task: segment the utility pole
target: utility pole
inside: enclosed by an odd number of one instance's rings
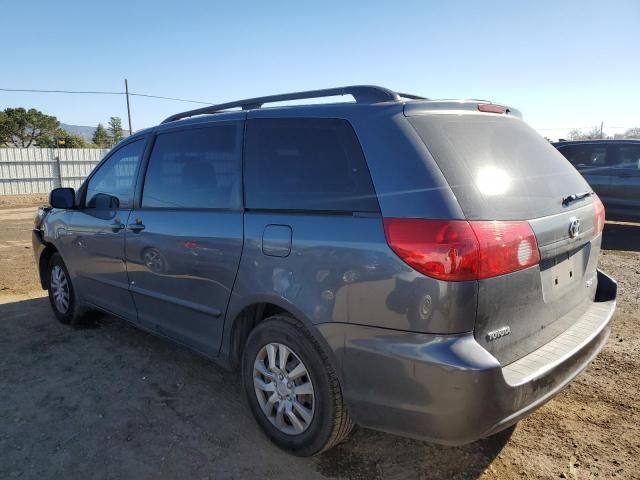
[[[601,121],[600,137],[602,139],[604,138],[603,133],[603,121]]]
[[[132,135],[133,131],[132,130],[131,116],[130,109],[129,97],[128,84],[127,79],[125,79],[125,87],[126,99],[127,107],[128,119],[129,131],[129,135]]]

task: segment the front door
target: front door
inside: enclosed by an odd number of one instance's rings
[[[155,140],[147,167],[139,205],[132,211],[127,228],[126,253],[130,286],[141,323],[154,326],[159,332],[208,355],[216,355],[220,344],[225,313],[238,268],[243,244],[243,216],[241,194],[241,154],[243,122],[239,120],[215,123],[184,129],[169,129],[159,132]]]
[[[72,236],[67,263],[74,277],[78,292],[85,301],[132,321],[136,320],[135,306],[128,290],[128,280],[125,263],[125,228],[131,209],[135,179],[145,143],[145,139],[138,139],[117,149],[97,168],[88,181],[82,203],[72,216],[68,235]]]

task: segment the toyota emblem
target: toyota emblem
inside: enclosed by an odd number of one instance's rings
[[[569,234],[571,238],[575,238],[579,236],[580,232],[580,220],[576,217],[571,217],[570,219],[569,230]]]

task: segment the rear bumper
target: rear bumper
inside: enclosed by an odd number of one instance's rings
[[[354,420],[363,426],[411,437],[452,445],[466,444],[505,429],[552,398],[585,369],[606,343],[616,302],[616,282],[599,270],[596,299],[577,323],[548,344],[505,367],[474,340],[473,333],[446,336],[412,333],[348,324],[326,324],[317,326],[333,350],[341,371],[342,387]]]

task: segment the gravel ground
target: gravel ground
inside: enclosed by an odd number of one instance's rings
[[[113,317],[96,315],[92,327],[73,331],[55,322],[43,292],[38,287],[30,243],[30,229],[34,208],[0,209],[0,478],[305,478],[373,479],[378,478],[488,478],[640,478],[640,390],[640,334],[637,327],[640,317],[640,224],[607,224],[600,266],[619,281],[619,304],[609,342],[592,366],[561,394],[504,434],[460,448],[443,447],[358,428],[344,444],[318,457],[309,459],[294,458],[273,447],[258,430],[245,404],[238,381],[232,374],[184,349],[144,333]],[[19,204],[40,203],[39,198]]]

